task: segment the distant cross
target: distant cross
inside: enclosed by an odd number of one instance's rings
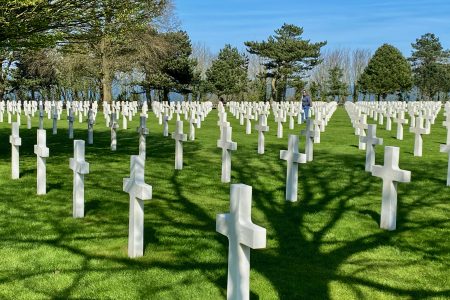
[[[283,136],[283,125],[282,123],[284,119],[282,110],[279,110],[277,114],[277,117],[275,119],[275,123],[276,121],[278,125],[277,128],[277,138],[282,138]]]
[[[288,150],[280,150],[280,159],[287,160],[287,167],[286,190],[286,200],[293,202],[297,201],[298,177],[298,163],[306,163],[306,155],[302,153],[299,153],[298,145],[299,143],[299,139],[297,135],[289,135],[288,146]]]
[[[146,158],[146,137],[149,133],[149,129],[146,127],[146,123],[147,119],[145,114],[142,113],[140,116],[140,124],[138,128],[137,127],[137,132],[139,135],[139,155],[145,162]]]
[[[255,128],[258,132],[258,154],[264,154],[265,150],[265,139],[264,132],[268,132],[269,130],[269,126],[267,126],[267,119],[266,115],[262,114],[261,114],[259,118],[258,125],[255,126]]]
[[[397,118],[394,119],[394,120],[397,124],[397,133],[396,138],[399,140],[403,140],[403,124],[408,124],[408,119],[405,119],[404,116],[404,111],[400,111]]]
[[[183,133],[183,121],[176,121],[176,127],[175,132],[172,133],[172,137],[175,141],[175,169],[180,171],[183,167],[183,147],[182,142],[183,142],[187,141],[187,135]]]
[[[254,224],[251,219],[251,211],[252,187],[242,184],[231,184],[230,213],[217,215],[216,220],[216,231],[228,237],[229,241],[228,264],[227,295],[227,299],[241,299],[245,300],[249,299],[250,291],[250,249],[261,249],[266,247],[266,229]]]
[[[222,135],[221,139],[217,141],[217,147],[222,148],[222,171],[221,180],[224,184],[230,182],[231,178],[231,151],[237,150],[237,143],[232,141],[232,128],[227,126],[222,128]]]
[[[74,118],[73,111],[70,107],[68,117],[67,117],[69,124],[69,139],[73,139],[74,138],[74,134],[72,133],[74,133],[73,128]]]
[[[411,178],[411,172],[399,169],[399,147],[385,146],[384,162],[384,166],[376,165],[372,166],[372,175],[378,177],[382,178],[383,182],[382,199],[381,215],[380,228],[390,230],[396,230],[397,200],[397,182],[410,182]]]
[[[74,140],[74,158],[70,158],[70,169],[73,170],[74,175],[73,184],[73,218],[84,218],[84,175],[89,173],[89,164],[85,160],[85,142],[82,140]]]
[[[164,110],[163,121],[163,136],[166,137],[169,135],[169,125],[168,127],[169,118],[167,110],[168,109]]]
[[[301,135],[305,136],[306,139],[305,144],[305,154],[308,162],[313,160],[313,151],[314,137],[316,134],[314,130],[312,129],[313,125],[312,120],[307,118],[306,123],[306,129],[301,131]]]
[[[57,133],[57,125],[58,115],[57,110],[55,105],[52,106],[53,116],[53,135],[56,135]]]
[[[195,118],[195,114],[194,111],[191,115],[191,118],[189,120],[189,140],[193,141],[194,139],[195,141],[195,124],[197,123],[197,119]]]
[[[130,201],[129,220],[128,254],[130,258],[140,257],[143,256],[144,248],[144,201],[152,199],[152,187],[144,182],[144,171],[145,161],[139,156],[131,156],[130,167],[130,178],[123,178],[123,191],[128,193]]]
[[[43,123],[44,115],[44,111],[43,106],[41,101],[40,100],[39,109],[39,129],[43,129]]]
[[[20,177],[19,156],[19,148],[21,145],[22,140],[21,139],[19,135],[19,125],[17,122],[13,122],[12,125],[12,133],[10,137],[10,142],[12,151],[11,154],[11,178],[13,179],[17,179]]]
[[[367,122],[367,115],[363,114],[355,126],[358,130],[359,133],[358,134],[360,138],[366,136],[365,129],[369,128],[368,127]],[[363,150],[367,149],[364,147],[366,146],[364,143],[363,144],[359,138],[359,149]]]
[[[88,144],[93,144],[93,140],[94,126],[95,122],[94,113],[91,109],[89,109],[88,114]]]
[[[410,132],[415,134],[414,147],[414,156],[416,156],[421,157],[422,155],[423,141],[422,134],[429,134],[429,129],[427,128],[423,128],[423,121],[422,117],[417,117],[415,126],[410,127]]]
[[[378,145],[382,145],[383,143],[383,139],[381,138],[376,137],[376,126],[378,126],[374,124],[370,124],[369,126],[368,124],[368,132],[367,136],[361,136],[360,138],[360,142],[366,144],[366,156],[365,171],[369,172],[373,171],[372,170],[373,165],[375,165],[375,146]]]
[[[116,119],[117,116],[116,113],[112,113],[111,120],[110,119],[111,135],[111,151],[116,151],[117,147],[117,130],[119,126]]]
[[[37,145],[34,145],[34,152],[37,157],[37,195],[42,195],[46,194],[46,158],[49,157],[49,148],[46,147],[46,131],[38,128],[37,133]]]
[[[251,120],[255,119],[254,118],[251,107],[248,107],[247,110],[247,112],[245,116],[246,122],[246,134],[251,134]]]
[[[323,121],[320,117],[320,115],[316,115],[316,117],[313,121],[314,127],[314,140],[313,138],[314,143],[320,143],[321,138],[320,140],[321,135],[320,133],[320,129],[322,125]]]

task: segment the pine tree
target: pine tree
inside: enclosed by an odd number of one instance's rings
[[[271,101],[278,101],[285,97],[287,87],[291,85],[293,79],[296,82],[306,75],[306,72],[310,70],[319,63],[320,50],[327,42],[312,43],[308,40],[303,40],[301,36],[303,33],[303,28],[290,24],[285,24],[279,29],[275,30],[275,35],[268,38],[267,41],[258,42],[252,41],[244,42],[249,53],[258,55],[265,60],[266,77],[271,79]]]
[[[213,92],[219,96],[231,96],[239,94],[245,90],[247,83],[247,76],[248,60],[246,56],[239,53],[238,49],[228,44],[222,49],[221,49],[216,60],[214,60],[210,68],[206,73],[207,80]]]
[[[344,102],[345,97],[349,95],[347,84],[343,81],[343,69],[338,66],[336,66],[329,69],[329,76],[327,82],[326,81],[327,89],[327,96],[329,96],[333,98],[333,100],[337,100],[340,102]]]

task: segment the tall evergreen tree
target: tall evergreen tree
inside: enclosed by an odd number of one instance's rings
[[[414,78],[414,82],[425,97],[431,99],[441,91],[444,91],[445,81],[445,70],[442,66],[449,63],[448,60],[450,56],[448,51],[444,51],[438,37],[431,33],[426,33],[416,40],[416,42],[411,44],[413,49],[412,55],[409,59],[412,63]]]
[[[329,96],[333,98],[333,100],[336,100],[340,102],[344,102],[345,98],[345,97],[349,95],[348,88],[347,84],[344,82],[343,77],[343,70],[339,66],[335,66],[331,68],[330,67],[328,79],[326,83],[327,87],[327,96]]]
[[[407,91],[412,87],[412,72],[409,64],[398,49],[388,44],[385,44],[378,48],[374,55],[365,69],[358,82],[360,90],[364,93],[371,93],[377,95],[378,101],[382,96],[383,100],[388,94],[399,93]]]
[[[267,41],[258,42],[252,41],[245,42],[248,52],[262,57],[265,61],[264,65],[266,68],[266,77],[271,79],[271,100],[281,100],[280,95],[284,97],[287,89],[292,79],[305,77],[307,71],[319,63],[320,50],[327,42],[310,43],[310,40],[303,40],[301,36],[303,33],[303,28],[290,24],[284,24],[280,29],[275,30],[275,35],[268,38]]]
[[[247,84],[247,77],[248,59],[244,54],[240,54],[237,48],[233,47],[228,44],[222,49],[221,49],[216,60],[214,60],[210,68],[206,73],[207,80],[211,87],[213,92],[219,96],[234,96],[244,92]]]

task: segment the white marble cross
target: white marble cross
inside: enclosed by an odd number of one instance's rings
[[[73,139],[74,137],[74,132],[73,128],[74,118],[73,111],[70,107],[68,116],[67,118],[69,123],[68,126],[69,135],[69,139]]]
[[[400,111],[397,118],[394,119],[394,120],[397,124],[397,131],[396,138],[399,140],[403,140],[403,124],[408,124],[408,119],[404,118],[404,111]]]
[[[418,117],[415,119],[416,123],[415,126],[410,127],[410,132],[415,134],[414,147],[414,156],[416,156],[421,157],[422,155],[423,141],[422,134],[429,134],[429,128],[423,128],[423,121],[422,117]]]
[[[246,122],[246,134],[251,134],[251,120],[255,119],[255,118],[252,113],[252,109],[249,107],[245,116]]]
[[[266,229],[254,224],[251,219],[251,211],[252,187],[242,184],[232,184],[230,194],[230,213],[224,214],[218,214],[216,218],[216,231],[228,237],[229,241],[228,264],[227,287],[227,299],[232,300],[236,299],[243,300],[249,299],[250,291],[250,249],[261,249],[266,247]]]
[[[111,135],[111,151],[116,151],[117,149],[117,130],[119,126],[116,119],[117,117],[116,113],[112,113],[111,120],[110,119]]]
[[[308,162],[313,160],[313,148],[315,132],[312,127],[313,127],[313,124],[311,119],[307,119],[306,122],[306,129],[301,131],[301,135],[305,136],[306,139],[305,144],[305,154]]]
[[[231,178],[231,151],[237,150],[237,143],[232,141],[232,128],[227,126],[222,128],[222,135],[221,139],[217,141],[217,147],[222,148],[222,169],[221,180],[224,184],[230,182]]]
[[[22,142],[20,137],[19,134],[19,125],[17,122],[13,122],[12,125],[12,133],[10,137],[10,142],[12,151],[11,154],[11,178],[13,179],[17,179],[20,177],[19,156],[19,146],[20,148]]]
[[[130,198],[129,225],[128,250],[128,256],[131,258],[139,257],[143,256],[144,248],[144,201],[152,199],[152,186],[145,183],[144,176],[145,161],[139,156],[131,156],[130,167],[130,178],[123,178],[123,191],[128,193]]]
[[[275,117],[275,122],[277,122],[277,138],[282,138],[283,136],[283,125],[282,123],[284,119],[282,110],[281,109],[278,113],[276,119]]]
[[[169,117],[167,113],[167,110],[164,111],[163,120],[163,136],[166,137],[169,135],[169,127],[168,123],[169,121]]]
[[[91,145],[93,144],[93,139],[94,127],[95,121],[94,116],[94,112],[90,109],[89,108],[88,115],[88,144]]]
[[[189,140],[193,141],[194,139],[195,141],[195,126],[197,122],[197,119],[195,117],[195,113],[193,113],[192,112],[191,117],[189,120]]]
[[[145,162],[146,158],[146,137],[149,133],[149,129],[146,127],[146,123],[147,119],[145,114],[142,113],[140,116],[140,124],[138,128],[137,126],[137,131],[139,134],[139,155]]]
[[[440,152],[447,153],[448,155],[448,163],[447,176],[447,180],[446,185],[449,186],[450,186],[450,144],[441,144],[440,147]]]
[[[372,175],[378,177],[382,178],[383,182],[382,199],[381,213],[380,228],[390,230],[396,230],[397,201],[397,182],[410,182],[411,178],[411,171],[401,170],[398,165],[399,163],[399,147],[385,146],[384,162],[384,166],[376,165],[372,166]]]
[[[42,102],[39,106],[39,129],[43,129],[43,125],[44,121],[43,122],[44,116],[44,110],[42,106]]]
[[[298,144],[299,146],[299,139],[297,135],[289,135],[288,146],[288,150],[280,150],[280,159],[287,160],[287,167],[286,190],[286,200],[293,202],[297,201],[298,179],[298,163],[307,163],[306,155],[302,153],[299,153]]]
[[[183,142],[187,141],[187,135],[183,133],[183,121],[176,121],[176,127],[175,132],[172,133],[172,137],[175,141],[175,169],[180,171],[183,167],[183,147],[182,142]]]
[[[359,143],[358,148],[361,150],[365,150],[366,148],[364,147],[366,147],[365,143],[362,143],[360,138],[366,136],[365,129],[369,128],[368,127],[367,122],[367,115],[363,114],[355,126],[358,130],[359,139]]]
[[[55,106],[54,105],[52,109],[53,113],[53,125],[52,130],[53,128],[52,132],[54,136],[55,135],[57,134],[57,123],[58,117],[57,110]]]
[[[383,139],[381,138],[376,137],[376,126],[378,126],[374,124],[370,124],[369,126],[368,124],[368,132],[367,136],[361,136],[360,138],[360,142],[366,144],[366,154],[365,171],[369,172],[373,171],[372,170],[373,165],[375,165],[375,145],[382,145],[383,143]]]
[[[84,218],[84,175],[89,173],[89,164],[85,160],[85,141],[81,140],[74,140],[74,157],[70,159],[69,166],[72,171],[73,169],[73,218]]]
[[[269,126],[267,126],[267,119],[266,115],[262,114],[261,114],[258,121],[259,122],[258,125],[255,126],[255,128],[258,132],[258,154],[264,154],[265,150],[265,139],[264,132],[268,132],[269,130]]]
[[[446,143],[448,145],[450,145],[450,117],[448,118],[444,121],[443,122],[443,126],[447,128],[447,132]]]
[[[49,157],[49,148],[46,147],[46,131],[42,129],[37,129],[37,145],[34,145],[34,152],[37,157],[37,195],[46,195],[46,158]]]

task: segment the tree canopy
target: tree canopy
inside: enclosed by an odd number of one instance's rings
[[[364,92],[372,93],[377,95],[379,100],[381,96],[385,98],[387,94],[398,93],[409,90],[413,85],[411,69],[407,61],[398,49],[388,44],[385,44],[378,48],[374,55],[369,62],[358,82],[359,88]]]

